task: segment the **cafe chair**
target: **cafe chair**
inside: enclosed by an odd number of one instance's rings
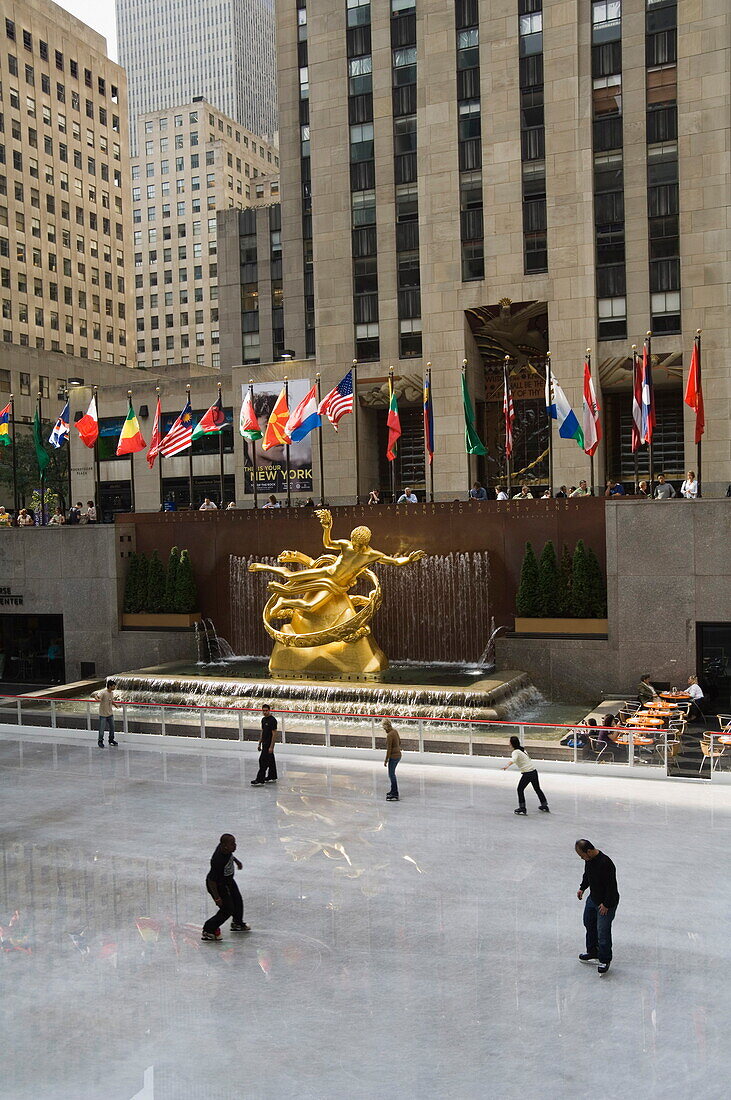
[[[609,745],[603,742],[599,742],[597,738],[589,738],[590,751],[594,754],[597,763],[607,760],[614,762],[614,751]]]
[[[668,739],[667,746],[667,769],[669,773],[672,768],[679,769],[679,757],[682,747],[680,741],[672,740]],[[657,745],[661,758],[664,758],[663,745]]]
[[[722,714],[718,713],[717,717],[719,724],[719,732],[725,734],[731,735],[731,715]]]
[[[700,746],[702,754],[701,764],[699,768],[699,775],[707,758],[711,763],[711,771],[715,769],[717,763],[723,754],[725,748],[716,749],[712,749],[710,740],[700,740]]]

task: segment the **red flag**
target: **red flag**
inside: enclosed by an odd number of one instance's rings
[[[602,436],[602,430],[600,418],[600,409],[598,404],[588,361],[584,361],[583,408],[583,422],[584,450],[587,455],[593,456],[596,451]]]
[[[635,351],[633,354],[633,397],[632,414],[633,418],[632,425],[631,449],[634,454],[639,450],[642,442],[642,378],[640,362]]]
[[[693,349],[686,389],[684,398],[684,402],[695,411],[696,416],[695,431],[695,443],[699,444],[705,428],[704,407],[701,379],[701,370],[699,341],[696,337]]]
[[[292,441],[286,432],[286,425],[289,419],[289,412],[287,394],[287,388],[283,387],[270,414],[263,438],[262,449],[267,451],[276,446],[283,446],[288,444]]]
[[[94,395],[90,403],[86,414],[76,422],[76,427],[79,433],[81,440],[87,448],[93,448],[99,434],[98,414],[96,396]]]
[[[513,424],[515,416],[512,394],[509,381],[507,364],[504,368],[504,394],[503,409],[505,421],[505,451],[507,459],[511,457],[513,449]]]
[[[387,420],[387,425],[389,431],[386,456],[389,461],[394,461],[396,457],[396,448],[397,442],[402,433],[401,428],[396,395],[393,386],[391,377],[389,380],[389,406]]]
[[[158,395],[156,410],[153,424],[152,435],[149,448],[146,457],[148,465],[151,469],[154,467],[155,461],[160,452],[160,446],[162,441],[161,422],[161,403]]]

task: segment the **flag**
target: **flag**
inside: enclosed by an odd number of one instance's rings
[[[161,424],[161,403],[158,395],[150,445],[146,457],[147,463],[151,470],[154,466],[155,460],[159,456],[162,439]]]
[[[642,443],[642,381],[640,361],[635,351],[633,354],[633,390],[631,451],[636,454]]]
[[[242,402],[239,421],[239,430],[241,435],[251,443],[262,438],[263,433],[261,432],[254,408],[251,388],[249,388]]]
[[[96,394],[92,398],[88,408],[86,414],[77,421],[75,426],[79,433],[82,443],[89,448],[93,448],[99,435],[99,429],[97,403]]]
[[[195,428],[192,434],[192,440],[195,440],[205,435],[219,434],[227,422],[225,413],[222,404],[222,399],[219,391],[218,399],[203,416]]]
[[[298,442],[305,438],[314,429],[321,426],[321,418],[316,397],[316,384],[311,389],[298,405],[289,417],[284,430],[286,435],[294,442]]]
[[[588,362],[584,362],[583,419],[584,450],[589,456],[593,456],[602,437],[602,431],[600,417],[600,411]]]
[[[11,445],[10,427],[11,413],[11,405],[9,402],[0,412],[0,445]]]
[[[389,380],[389,401],[387,421],[388,430],[389,430],[386,456],[389,461],[394,461],[396,457],[396,448],[397,442],[401,434],[401,428],[396,395],[391,377]]]
[[[142,450],[146,445],[141,433],[138,421],[132,406],[131,397],[129,403],[128,412],[120,434],[116,451],[116,456],[122,456],[128,454],[133,454]]]
[[[463,406],[465,425],[465,445],[467,454],[483,455],[487,455],[487,450],[480,438],[476,428],[473,408],[467,386],[466,375],[463,371],[461,380]]]
[[[192,424],[193,418],[190,402],[189,399],[176,420],[164,437],[157,452],[166,457],[172,457],[191,447],[192,435]]]
[[[38,407],[36,408],[33,424],[33,438],[37,460],[40,472],[43,473],[49,464],[50,457],[44,448],[41,433],[41,425]]]
[[[318,410],[320,414],[325,414],[337,432],[337,425],[342,416],[353,411],[354,404],[353,383],[353,373],[351,369],[334,389],[330,391],[320,403]]]
[[[515,418],[514,405],[509,380],[509,374],[507,364],[504,367],[504,391],[503,410],[505,422],[505,453],[507,458],[511,457],[513,449],[513,423]]]
[[[424,428],[425,448],[428,455],[428,460],[431,465],[434,452],[434,419],[430,377],[427,373],[424,380],[423,401],[423,412]]]
[[[287,397],[287,389],[285,385],[282,389],[272,410],[264,433],[262,449],[266,451],[274,447],[289,444],[291,440],[286,431],[286,427],[289,417],[289,413]]]
[[[656,421],[655,416],[654,390],[652,376],[651,361],[647,339],[643,345],[642,368],[642,421],[641,434],[642,442],[652,445],[653,432]]]
[[[574,439],[580,448],[584,450],[584,436],[576,416],[566,396],[549,367],[547,374],[546,403],[549,416],[557,421],[559,430],[559,437],[567,439]]]
[[[695,434],[695,443],[699,444],[705,428],[704,407],[701,379],[701,369],[699,342],[697,338],[694,343],[684,401],[696,413]],[[2,431],[2,414],[0,414],[0,434]],[[4,438],[0,435],[0,443]]]
[[[64,443],[68,441],[69,429],[69,421],[70,413],[68,400],[60,414],[49,437],[48,441],[54,448],[59,449]]]

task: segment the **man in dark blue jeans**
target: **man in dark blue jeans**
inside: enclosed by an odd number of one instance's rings
[[[579,955],[581,962],[598,961],[598,974],[606,975],[612,960],[612,924],[619,901],[615,866],[610,858],[596,848],[586,838],[576,841],[575,850],[585,864],[584,874],[576,896],[581,900],[586,890],[591,892],[585,903],[583,921],[586,931],[586,952]]]

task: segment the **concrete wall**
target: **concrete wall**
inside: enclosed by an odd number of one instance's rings
[[[0,583],[23,597],[23,606],[0,606],[0,614],[63,614],[66,680],[79,680],[81,662],[95,662],[97,676],[104,676],[123,669],[136,668],[193,656],[194,642],[190,632],[165,632],[121,631],[119,627],[119,597],[127,556],[134,547],[132,533],[121,533],[112,526],[66,528],[9,529],[0,531]]]
[[[497,639],[498,667],[527,669],[537,686],[553,697],[596,698],[597,692],[633,693],[640,676],[648,671],[654,679],[680,684],[697,671],[696,624],[731,622],[731,502],[720,500],[649,502],[641,501],[607,502],[606,517],[608,608],[609,625],[607,641],[521,638],[513,635]]]

